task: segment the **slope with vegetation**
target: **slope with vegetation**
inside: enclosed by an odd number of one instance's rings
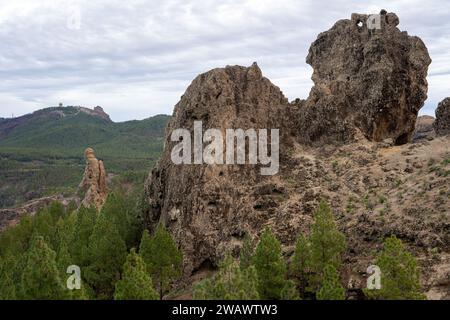
[[[330,207],[327,203],[322,201],[314,214],[314,220],[311,233],[308,237],[302,234],[298,236],[296,248],[293,256],[289,259],[282,254],[282,249],[279,241],[270,229],[264,230],[255,249],[251,249],[251,242],[247,236],[246,244],[240,252],[240,264],[228,253],[220,264],[219,268],[215,275],[194,284],[193,289],[193,298],[201,300],[227,300],[231,299],[246,300],[268,299],[281,300],[315,299],[320,300],[344,300],[351,297],[350,292],[345,289],[341,275],[344,270],[342,263],[346,249],[346,237],[338,229]],[[384,246],[377,254],[377,263],[384,271],[381,277],[382,290],[366,290],[361,296],[367,299],[387,299],[391,300],[420,299],[426,298],[421,292],[419,272],[416,261],[412,254],[408,252],[400,240],[392,236],[385,239]]]
[[[72,205],[66,208],[56,202],[33,216],[25,216],[17,226],[8,229],[0,235],[0,300],[24,299],[77,300],[83,299],[118,300],[153,300],[177,296],[177,282],[181,276],[183,254],[166,229],[160,224],[151,236],[144,228],[137,193],[124,196],[119,193],[112,193],[101,211],[82,207],[76,210]],[[315,213],[311,234],[307,236],[299,234],[295,254],[289,259],[283,252],[279,241],[270,229],[263,230],[255,249],[251,239],[247,237],[246,249],[240,252],[239,262],[230,252],[226,253],[214,276],[193,284],[193,298],[200,300],[256,300],[261,299],[284,300],[314,299],[321,300],[343,300],[348,298],[341,276],[343,269],[342,262],[346,248],[346,238],[338,229],[329,205],[322,201]],[[364,292],[367,299],[423,299],[416,260],[394,235],[385,240],[384,247],[378,253],[377,263],[384,271],[381,279],[382,289]],[[78,266],[82,274],[79,289],[68,288],[67,284],[69,277],[68,266]]]
[[[83,153],[87,146],[93,147],[96,151],[107,164],[108,173],[124,176],[128,181],[141,183],[143,178],[159,156],[162,149],[164,130],[169,117],[164,115],[160,115],[139,121],[130,121],[119,123],[112,122],[106,114],[81,107],[54,107],[41,110],[29,115],[11,119],[3,119],[0,123],[0,179],[3,183],[0,187],[0,208],[14,206],[22,202],[39,197],[56,193],[73,194],[77,187],[83,172],[85,162],[83,157]]]
[[[171,283],[179,277],[182,256],[169,234],[161,227],[152,235],[144,233],[138,198],[139,192],[126,195],[111,193],[100,213],[93,209],[82,207],[77,209],[72,205],[65,208],[57,202],[33,215],[22,218],[17,226],[9,228],[0,234],[0,300],[26,299],[39,300],[77,300],[82,299],[119,300],[156,299],[161,298],[169,291]],[[79,266],[81,273],[81,285],[79,289],[70,290],[67,286],[67,281],[72,274],[67,274],[68,266]],[[140,247],[139,253],[135,250]]]

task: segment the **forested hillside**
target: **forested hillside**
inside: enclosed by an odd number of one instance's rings
[[[83,152],[88,146],[95,149],[99,157],[105,161],[107,172],[116,175],[126,175],[132,179],[142,180],[159,156],[162,149],[164,129],[170,116],[160,115],[143,120],[115,123],[102,111],[94,111],[86,108],[76,107],[51,107],[22,117],[10,119],[0,119],[0,179],[3,183],[0,187],[0,208],[14,206],[22,202],[38,197],[55,193],[73,194],[81,178],[84,168]]]

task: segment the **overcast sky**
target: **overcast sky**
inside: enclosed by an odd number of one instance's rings
[[[196,1],[180,0],[155,1],[151,0],[0,0],[0,117],[18,116],[48,106],[54,106],[61,102],[65,105],[103,106],[115,121],[145,118],[160,113],[171,114],[174,106],[195,76],[212,68],[238,64],[248,66],[257,61],[265,76],[280,88],[290,100],[298,97],[306,98],[312,85],[311,79],[312,69],[305,62],[308,49],[319,33],[329,29],[337,20],[350,17],[352,12],[377,13],[383,8],[390,12],[396,12],[400,18],[400,29],[421,37],[427,46],[433,61],[429,71],[429,97],[420,114],[433,114],[437,103],[450,94],[450,3],[445,0],[426,1],[422,0],[381,1],[255,0],[200,0]]]

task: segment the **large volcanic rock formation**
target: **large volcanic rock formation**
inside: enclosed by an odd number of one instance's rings
[[[257,185],[259,181],[267,179],[262,176],[256,165],[174,165],[171,159],[171,150],[177,142],[171,142],[171,134],[174,129],[183,128],[192,130],[195,121],[202,121],[203,129],[214,128],[221,130],[225,138],[225,129],[278,128],[288,104],[280,89],[263,76],[258,66],[254,64],[249,68],[234,66],[212,70],[197,77],[188,88],[175,108],[173,117],[168,125],[164,151],[157,167],[153,170],[146,188],[146,196],[149,204],[147,214],[149,225],[161,221],[169,226],[172,232],[179,241],[185,254],[186,270],[188,274],[208,260],[216,262],[222,255],[230,240],[235,236],[239,237],[243,235],[247,224],[251,222],[251,213],[248,209],[248,186]]]
[[[144,216],[150,230],[158,223],[165,223],[184,253],[184,269],[186,278],[204,267],[218,263],[227,250],[238,253],[245,233],[256,239],[265,227],[270,227],[281,241],[288,257],[299,233],[308,233],[314,210],[322,198],[332,205],[339,226],[347,235],[350,249],[344,264],[349,267],[344,276],[345,282],[352,277],[360,277],[372,262],[370,253],[380,248],[383,237],[395,233],[416,251],[434,247],[444,250],[450,246],[447,220],[441,216],[449,204],[445,197],[431,207],[429,198],[421,197],[423,191],[431,197],[444,197],[439,189],[446,185],[446,175],[438,175],[431,183],[420,183],[416,173],[433,176],[437,172],[445,172],[445,168],[416,171],[450,154],[445,144],[438,148],[426,145],[437,141],[426,141],[412,149],[407,145],[386,150],[386,143],[377,142],[389,138],[398,144],[406,143],[413,134],[418,111],[426,98],[427,84],[425,79],[430,59],[422,41],[397,30],[398,20],[394,14],[382,13],[382,30],[369,31],[364,24],[360,27],[356,24],[368,16],[354,14],[352,20],[341,20],[329,31],[321,34],[311,47],[307,60],[314,68],[314,86],[308,99],[289,103],[280,90],[264,77],[256,64],[249,67],[231,66],[213,70],[197,76],[176,106],[166,132],[165,150],[146,182]],[[226,129],[280,129],[280,173],[272,176],[261,176],[260,165],[235,165],[173,164],[170,153],[178,142],[170,141],[175,129],[188,129],[193,137],[194,121],[202,121],[203,129],[218,128],[223,135]],[[439,280],[427,279],[430,288]],[[389,196],[388,202],[380,202],[384,195]],[[414,191],[405,193],[402,185]],[[431,181],[431,176],[425,176],[423,181]],[[321,141],[329,144],[316,147]]]
[[[438,107],[436,110],[436,119],[433,125],[436,133],[438,135],[445,135],[450,134],[450,98],[445,99],[439,103]]]
[[[67,198],[62,195],[55,195],[47,197],[32,200],[18,207],[14,208],[0,209],[0,232],[4,230],[9,227],[16,225],[24,215],[35,215],[38,211],[43,209],[55,202],[62,204],[66,209],[72,202],[76,204],[78,200],[76,197],[71,197]]]
[[[309,143],[336,142],[350,142],[359,130],[369,140],[380,141],[391,137],[398,145],[411,141],[418,112],[427,97],[427,70],[431,61],[424,43],[417,37],[408,36],[407,32],[401,32],[397,27],[399,20],[395,14],[382,11],[380,15],[380,29],[369,29],[366,22],[369,16],[362,14],[352,14],[351,20],[346,19],[338,21],[331,29],[320,34],[310,48],[307,61],[314,69],[312,78],[314,85],[306,102],[299,110],[299,134],[302,141]]]

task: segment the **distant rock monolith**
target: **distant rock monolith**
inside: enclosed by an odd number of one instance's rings
[[[106,170],[105,172],[103,161],[96,158],[94,152],[93,148],[89,148],[85,150],[86,166],[83,178],[79,186],[79,193],[84,197],[81,204],[87,207],[95,206],[99,211],[104,203],[106,199],[108,192],[106,176]]]

